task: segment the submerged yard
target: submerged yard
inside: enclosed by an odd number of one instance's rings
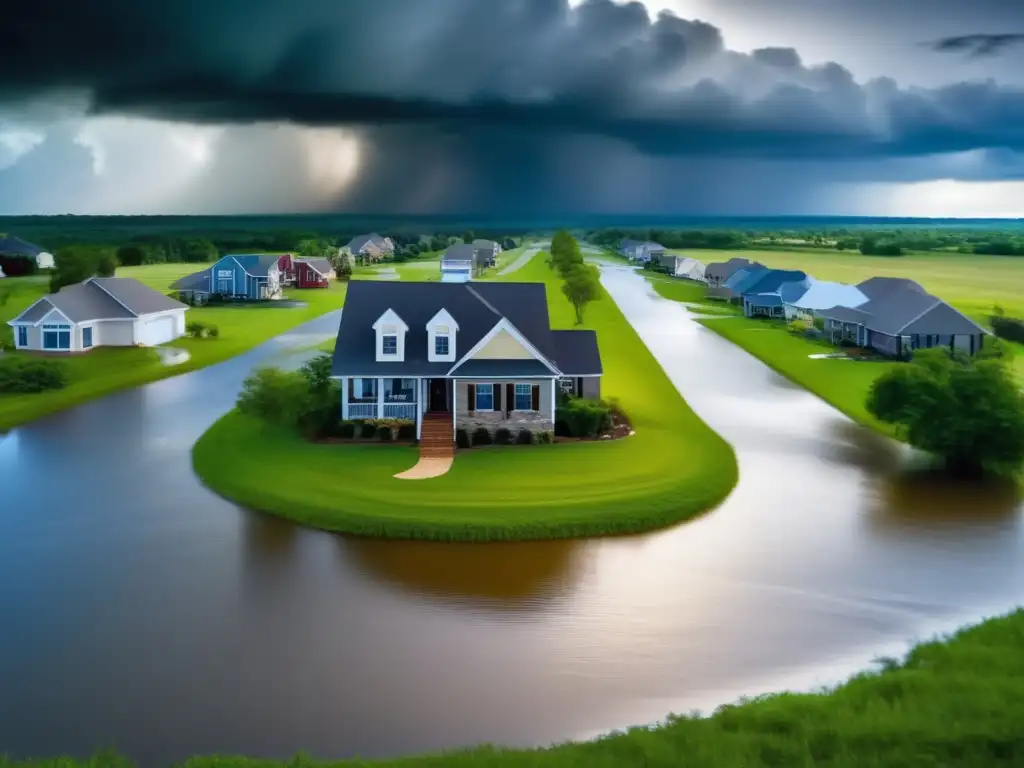
[[[392,475],[414,465],[418,456],[415,448],[384,445],[313,445],[290,433],[265,429],[262,424],[233,412],[214,425],[194,447],[194,465],[199,476],[215,490],[240,503],[317,527],[369,536],[471,540],[548,538],[621,533],[652,529],[701,514],[724,498],[738,479],[733,450],[691,411],[613,301],[606,295],[587,309],[585,327],[596,330],[604,366],[603,395],[618,398],[637,434],[615,441],[532,446],[491,447],[458,452],[452,471],[442,477],[420,481],[395,480]],[[561,293],[559,283],[540,255],[508,279],[545,282],[553,327],[573,328],[573,309]]]
[[[305,302],[303,307],[289,307],[274,303],[189,308],[185,321],[217,326],[220,336],[215,339],[177,339],[168,346],[189,352],[189,360],[177,365],[166,366],[151,348],[98,348],[88,353],[61,357],[68,365],[70,382],[64,389],[35,394],[0,395],[0,431],[42,416],[112,392],[210,365],[244,352],[264,341],[343,305],[346,285],[333,281],[328,289],[288,290],[285,297]],[[3,287],[11,286],[12,294],[0,311],[3,332],[10,330],[6,323],[47,292],[47,277],[5,278]],[[162,264],[118,269],[117,276],[134,278],[157,290],[169,292],[171,283],[183,276],[202,268],[202,264]]]

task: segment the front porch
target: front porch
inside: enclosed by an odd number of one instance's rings
[[[451,415],[452,407],[452,380],[427,378],[341,377],[342,400],[341,407],[343,420],[399,419],[415,422],[417,439],[421,439],[424,416],[428,413]]]

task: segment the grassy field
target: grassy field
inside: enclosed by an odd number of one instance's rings
[[[957,254],[919,254],[900,257],[869,257],[858,253],[831,251],[744,251],[695,250],[675,252],[709,263],[725,261],[733,257],[742,257],[758,261],[772,268],[804,270],[818,279],[855,283],[874,276],[904,277],[916,280],[927,290],[979,321],[986,320],[995,304],[1002,306],[1008,313],[1024,317],[1024,258]]]
[[[380,761],[316,761],[301,757],[288,762],[217,756],[192,758],[180,768],[415,768],[578,768],[811,768],[937,768],[948,766],[971,768],[1014,767],[1024,765],[1024,692],[1020,683],[1024,678],[1024,612],[1020,611],[961,631],[951,638],[920,644],[901,663],[889,662],[879,671],[859,675],[836,689],[813,694],[783,694],[761,697],[722,708],[708,718],[674,717],[658,728],[638,728],[586,743],[571,743],[537,750],[509,750],[487,747],[445,754]],[[17,762],[0,759],[0,768],[130,768],[130,763],[114,755],[100,755],[89,761],[62,759]]]
[[[287,432],[269,429],[235,412],[224,417],[199,440],[193,451],[195,471],[214,490],[249,507],[277,514],[307,525],[368,536],[472,540],[549,538],[622,533],[653,529],[684,520],[710,509],[728,494],[738,478],[732,449],[691,411],[611,299],[606,296],[587,309],[587,327],[597,330],[605,372],[601,389],[606,397],[618,397],[637,430],[635,436],[615,441],[524,447],[498,447],[459,452],[452,470],[444,477],[423,481],[396,480],[392,476],[417,462],[416,448],[384,445],[315,445]],[[540,255],[512,277],[525,281],[545,281],[553,327],[572,328],[573,310]],[[263,472],[266,466],[278,467],[274,473]]]
[[[285,296],[307,302],[306,307],[288,308],[270,302],[265,305],[244,305],[190,308],[186,315],[187,320],[216,325],[221,333],[218,339],[179,339],[168,345],[189,351],[190,359],[182,364],[166,367],[151,348],[98,348],[86,354],[65,357],[69,369],[70,383],[65,389],[38,394],[0,395],[0,431],[106,394],[211,365],[243,352],[270,338],[343,305],[346,284],[333,282],[328,290],[288,291]],[[119,269],[116,275],[135,278],[157,290],[168,291],[171,283],[180,277],[195,271],[201,264],[163,264]],[[0,308],[0,321],[5,323],[46,293],[46,278],[7,278],[3,286],[11,285],[14,290],[6,305]]]

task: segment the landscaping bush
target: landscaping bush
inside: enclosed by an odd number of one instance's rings
[[[377,435],[379,440],[387,442],[392,440],[392,429],[390,426],[382,425],[377,427]]]
[[[470,435],[465,428],[458,428],[455,435],[456,441],[456,447],[463,449],[468,449],[472,446]]]
[[[563,420],[571,437],[595,437],[601,432],[611,427],[611,406],[601,401],[577,398],[569,401],[559,411],[556,415],[556,421]]]
[[[516,444],[523,445],[529,445],[534,443],[534,436],[532,431],[524,428],[519,430],[516,437]]]
[[[297,426],[306,406],[308,386],[301,373],[284,371],[269,367],[258,369],[246,378],[236,404],[239,411],[267,422],[290,427]]]
[[[344,439],[351,439],[355,437],[357,424],[351,421],[341,421],[338,427],[338,436]]]
[[[552,444],[554,441],[554,433],[550,431],[545,430],[545,431],[538,432],[536,436],[538,444]]]
[[[994,334],[1000,338],[1015,342],[1024,343],[1024,320],[999,314],[995,314],[990,317],[990,321]]]
[[[206,327],[206,338],[219,338],[219,328],[215,325],[210,325]]]
[[[362,423],[360,427],[360,437],[363,439],[375,439],[378,433],[376,425],[368,421]]]
[[[68,383],[67,365],[62,361],[13,357],[0,357],[0,393],[34,393],[63,388]]]
[[[512,433],[508,428],[502,427],[496,430],[494,438],[495,443],[501,445],[508,445],[512,443]]]
[[[398,426],[397,438],[400,440],[416,440],[416,426],[415,422],[402,420],[404,421]]]
[[[202,338],[206,330],[205,324],[197,321],[191,321],[186,324],[186,335],[191,338]]]
[[[479,427],[474,432],[472,438],[472,443],[474,446],[481,445],[491,445],[493,442],[492,436],[489,430],[484,427]]]

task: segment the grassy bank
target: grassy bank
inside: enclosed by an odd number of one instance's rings
[[[307,302],[305,307],[283,307],[274,302],[263,304],[189,308],[186,321],[217,325],[220,335],[217,339],[178,339],[167,346],[187,350],[191,358],[184,363],[172,366],[163,365],[154,349],[144,348],[98,348],[86,354],[63,356],[69,370],[69,384],[64,389],[36,394],[0,395],[0,431],[110,393],[211,365],[247,351],[262,342],[294,327],[342,306],[345,292],[344,283],[332,283],[328,290],[288,290],[285,297]],[[6,323],[46,293],[47,281],[41,278],[7,278],[3,287],[11,286],[13,291],[5,306],[0,307],[0,322]],[[201,267],[195,264],[164,264],[119,269],[116,275],[135,278],[155,289],[167,292],[172,281]]]
[[[884,257],[864,256],[857,252],[841,252],[833,250],[805,250],[788,252],[780,250],[746,251],[694,250],[677,252],[708,263],[724,261],[733,257],[742,257],[758,261],[772,268],[804,270],[819,279],[855,283],[874,276],[905,277],[917,281],[927,290],[979,321],[987,319],[996,303],[1012,314],[1024,317],[1024,258],[948,253],[913,254],[901,257]]]
[[[460,452],[447,476],[424,481],[396,480],[393,475],[413,465],[418,456],[415,448],[384,445],[314,445],[288,432],[269,429],[235,412],[223,417],[199,441],[193,450],[194,469],[207,485],[234,501],[314,527],[368,536],[462,540],[536,539],[624,533],[654,529],[690,518],[711,508],[729,493],[738,476],[731,448],[690,410],[612,300],[606,296],[587,309],[587,326],[597,331],[605,372],[601,390],[606,397],[618,397],[637,430],[634,436],[616,441],[524,447],[497,447]],[[552,325],[557,328],[572,328],[574,313],[540,254],[510,279],[545,282]]]
[[[591,742],[533,750],[505,750],[487,747],[441,755],[381,761],[314,762],[306,757],[287,762],[233,757],[206,757],[189,759],[181,768],[283,768],[287,766],[406,768],[624,768],[789,768],[793,766],[827,766],[831,768],[911,768],[1019,766],[1024,764],[1024,653],[1024,612],[1020,611],[959,632],[953,638],[918,645],[901,664],[889,664],[884,671],[859,675],[833,691],[811,694],[783,694],[758,698],[720,709],[709,718],[675,718],[655,729],[639,728]],[[114,756],[100,756],[90,761],[52,760],[17,762],[0,760],[0,768],[103,768],[130,765]]]

